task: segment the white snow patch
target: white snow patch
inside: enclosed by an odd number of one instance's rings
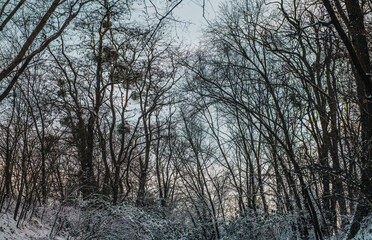
[[[360,229],[357,234],[353,239],[354,240],[365,240],[372,239],[372,214],[370,214],[370,215],[364,218],[361,224]]]
[[[31,220],[22,222],[18,228],[17,225],[17,221],[14,220],[12,215],[5,213],[0,213],[0,239],[5,240],[20,240],[20,239],[24,240],[28,239],[32,240],[41,239],[49,239],[50,230],[50,226],[45,225],[41,224],[39,219],[34,218]],[[63,240],[63,238],[57,237],[54,239]]]

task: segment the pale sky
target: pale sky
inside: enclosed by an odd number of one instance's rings
[[[197,43],[201,35],[201,29],[207,25],[205,18],[209,21],[214,19],[218,11],[220,3],[224,0],[205,0],[204,17],[203,16],[203,9],[202,5],[204,0],[184,0],[174,11],[174,17],[182,21],[189,22],[191,23],[187,26],[187,30],[182,31],[182,27],[178,27],[177,33],[189,43]]]
[[[184,40],[185,43],[192,44],[198,43],[201,36],[201,29],[207,25],[207,18],[209,22],[213,20],[217,14],[221,3],[228,0],[145,0],[142,2],[138,2],[138,4],[135,8],[136,16],[141,18],[141,15],[146,19],[150,15],[150,22],[155,23],[165,16],[173,6],[177,5],[177,6],[167,18],[171,19],[172,27],[171,31],[174,35],[179,37]],[[203,15],[203,3],[204,7],[204,18]],[[144,16],[140,13],[144,12]]]

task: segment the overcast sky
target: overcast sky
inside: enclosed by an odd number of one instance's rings
[[[203,8],[202,6],[203,0],[183,0],[181,4],[175,9],[173,14],[175,18],[181,21],[191,23],[189,24],[184,24],[185,28],[179,25],[177,29],[177,34],[184,39],[188,43],[197,43],[201,35],[201,29],[207,25],[206,21],[203,17]],[[210,21],[214,19],[218,11],[220,3],[224,0],[205,0],[205,12],[204,17]]]

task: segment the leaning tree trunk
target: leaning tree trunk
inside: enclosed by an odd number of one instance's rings
[[[361,170],[361,200],[357,207],[350,229],[348,236],[349,239],[353,238],[359,230],[362,219],[370,212],[372,203],[372,186],[371,182],[372,156],[372,83],[370,73],[371,68],[368,49],[366,30],[364,24],[364,19],[363,12],[358,0],[346,0],[345,5],[347,10],[349,35],[351,36],[351,41],[341,25],[339,20],[336,15],[329,0],[322,0],[331,18],[332,22],[346,47],[354,67],[355,71],[358,99],[359,100],[361,129],[362,133],[361,137],[362,141],[361,147],[362,151],[360,162]]]

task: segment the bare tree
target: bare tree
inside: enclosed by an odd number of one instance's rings
[[[3,67],[0,73],[0,80],[3,89],[0,96],[0,102],[8,95],[16,82],[32,60],[34,56],[38,54],[47,48],[49,44],[60,36],[70,23],[78,14],[84,5],[89,2],[80,0],[69,2],[61,0],[54,0],[39,19],[36,19],[37,24],[33,25],[31,29],[27,29],[25,35],[22,37],[23,43],[19,43],[20,48],[14,49],[17,53],[13,55],[16,57],[8,56],[2,60]],[[29,15],[35,14],[33,7],[31,7],[35,2],[23,0],[15,4],[15,1],[7,1],[2,4],[0,17],[3,19],[0,26],[1,34],[7,39],[12,38],[9,34],[12,29],[8,27],[10,22],[14,23],[19,22],[16,18],[21,18],[21,12]],[[60,22],[56,30],[50,30],[47,24],[53,19],[51,18],[57,18],[52,20]],[[55,13],[61,10],[65,11],[67,17],[60,18],[59,20]],[[27,19],[19,19],[22,25],[28,24]],[[43,37],[39,36],[42,31],[44,31]],[[49,36],[44,33],[49,30]],[[41,6],[38,10],[44,10]],[[25,26],[17,26],[21,28]]]

